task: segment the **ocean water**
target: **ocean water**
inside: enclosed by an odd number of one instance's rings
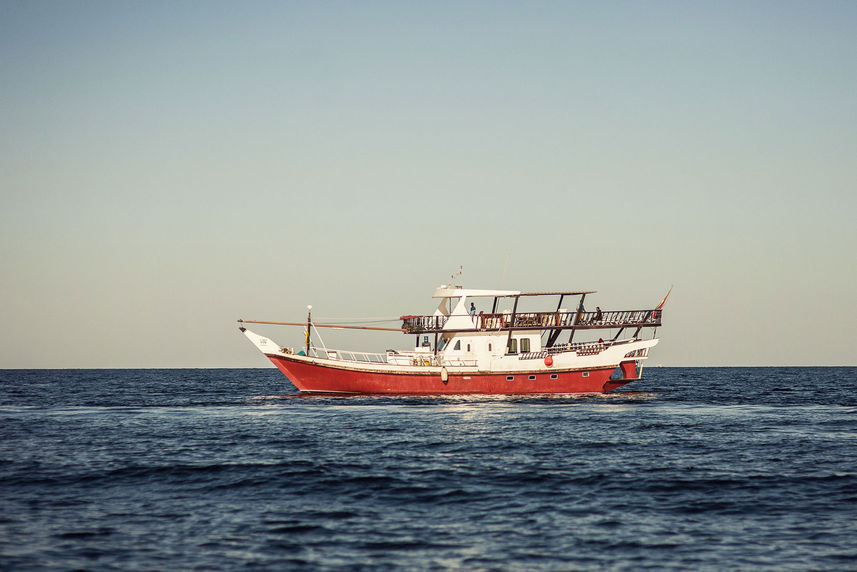
[[[0,570],[363,570],[790,569],[857,570],[857,368],[647,368],[644,379],[610,395],[479,397],[324,397],[299,395],[275,369],[0,371]]]

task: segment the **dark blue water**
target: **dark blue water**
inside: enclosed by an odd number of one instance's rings
[[[28,570],[418,569],[537,570],[600,569],[857,569],[857,368],[648,368],[645,380],[608,396],[468,397],[300,397],[276,370],[140,370],[0,371],[0,570]]]

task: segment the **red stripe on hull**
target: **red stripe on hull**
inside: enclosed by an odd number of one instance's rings
[[[538,373],[467,374],[449,374],[447,383],[443,382],[439,373],[397,373],[357,371],[286,359],[279,356],[267,356],[288,379],[301,391],[314,392],[364,393],[379,394],[511,394],[554,393],[605,393],[625,384],[632,380],[609,380],[615,368],[597,369],[585,371],[561,371]],[[558,379],[551,379],[551,375],[556,375]]]

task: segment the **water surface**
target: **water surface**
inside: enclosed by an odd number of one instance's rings
[[[647,368],[646,379],[608,395],[449,397],[324,397],[299,395],[276,370],[134,370],[0,371],[0,569],[46,569],[393,569],[563,570],[574,569],[857,569],[857,368]]]

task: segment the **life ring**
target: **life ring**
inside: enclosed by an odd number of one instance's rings
[[[545,357],[544,360],[545,365],[549,367],[553,365],[553,360],[552,356],[549,355]]]

